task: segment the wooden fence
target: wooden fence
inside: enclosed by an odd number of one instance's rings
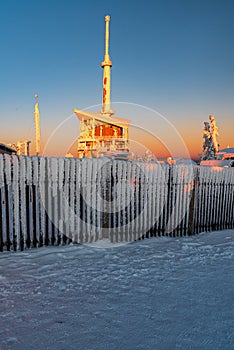
[[[89,243],[100,239],[107,238],[114,242],[128,242],[145,237],[166,235],[173,236],[184,236],[201,232],[234,227],[234,168],[218,168],[190,166],[163,165],[152,163],[122,161],[106,159],[77,159],[32,157],[0,155],[0,251],[7,250],[22,250],[32,247],[39,247],[45,245],[59,245],[71,242],[84,243]]]

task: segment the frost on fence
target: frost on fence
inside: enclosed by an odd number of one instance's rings
[[[106,238],[113,242],[130,242],[143,237],[163,235],[182,236],[207,230],[233,227],[233,169],[186,166],[164,165],[153,163],[121,161],[106,158],[98,159],[72,159],[14,156],[0,155],[0,249],[17,250],[45,245],[59,245],[71,242],[88,243]]]
[[[195,196],[195,207],[194,230],[196,233],[204,231],[208,231],[222,229],[234,228],[234,210],[233,212],[234,204],[234,169],[230,168],[212,167],[207,167],[205,166],[198,168],[196,191]]]

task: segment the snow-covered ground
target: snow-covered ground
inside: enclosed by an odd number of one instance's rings
[[[234,230],[206,233],[187,238],[153,238],[114,248],[107,244],[100,248],[83,245],[43,248],[17,253],[0,253],[0,349],[44,350],[49,349],[83,350],[142,349],[146,350],[175,349],[234,349]]]

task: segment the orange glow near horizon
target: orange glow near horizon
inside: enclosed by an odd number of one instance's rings
[[[79,126],[79,121],[74,117],[60,127],[53,137],[53,128],[56,129],[53,125],[49,124],[46,129],[41,131],[42,140],[41,145],[41,155],[52,157],[63,157],[70,152],[76,157],[77,155],[77,142]],[[175,149],[170,149],[166,143],[168,138],[164,137],[165,143],[159,139],[160,135],[155,136],[149,131],[130,125],[129,133],[130,145],[130,150],[136,154],[143,154],[147,149],[153,153],[156,158],[166,158],[170,156],[185,158],[185,156],[176,151],[176,139],[173,133],[169,135],[171,143],[174,147],[175,144]],[[199,159],[199,153],[202,153],[202,146],[203,142],[202,133],[202,125],[191,126],[188,129],[188,125],[183,124],[178,126],[178,130],[189,152],[191,158],[195,160]],[[17,143],[18,140],[22,141],[26,139],[26,134],[23,128],[17,128],[10,130],[4,128],[1,134],[1,138],[0,142],[6,144],[13,143]],[[224,127],[220,122],[220,135],[218,139],[220,145],[220,149],[233,146],[233,141],[232,128]],[[31,155],[35,155],[34,127],[32,126],[27,138],[33,142],[30,144]],[[147,116],[146,118],[146,128],[147,126]],[[152,128],[156,129],[154,124]]]
[[[130,128],[130,150],[136,154],[142,155],[147,149],[153,153],[156,158],[166,158],[172,155],[167,147],[157,138],[146,131],[142,130],[140,132],[136,129]],[[77,155],[77,143],[76,138],[73,137],[73,141],[69,143],[69,137],[65,136],[55,140],[48,145],[47,146],[48,137],[46,141],[42,134],[43,141],[41,145],[41,155],[52,157],[64,157],[67,153],[71,152],[75,158]],[[189,151],[191,158],[195,160],[199,159],[199,153],[202,153],[202,145],[203,141],[202,136],[202,131],[198,137],[191,137],[191,135],[185,132],[181,135]],[[230,135],[226,135],[230,137],[220,137],[219,139],[221,144],[220,149],[226,148],[228,146],[233,147],[232,136]],[[13,135],[14,137],[9,138],[5,135],[0,141],[2,143],[7,144],[11,143],[15,143],[19,140],[24,140],[16,135]],[[35,142],[33,141],[30,146],[30,154],[35,156]],[[183,157],[182,154],[175,155],[179,157]],[[67,132],[66,135],[70,135]]]

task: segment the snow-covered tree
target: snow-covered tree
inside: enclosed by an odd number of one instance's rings
[[[218,151],[218,147],[219,147],[217,140],[217,136],[219,136],[218,129],[215,119],[213,115],[210,115],[209,118],[210,119],[210,123],[208,122],[204,122],[203,136],[204,140],[203,145],[203,151],[202,160],[209,160],[216,159],[216,155]]]
[[[218,127],[217,127],[215,119],[213,115],[210,115],[209,117],[211,125],[211,132],[213,144],[216,154],[218,151],[218,149],[219,145],[217,141],[217,136],[219,136]]]

